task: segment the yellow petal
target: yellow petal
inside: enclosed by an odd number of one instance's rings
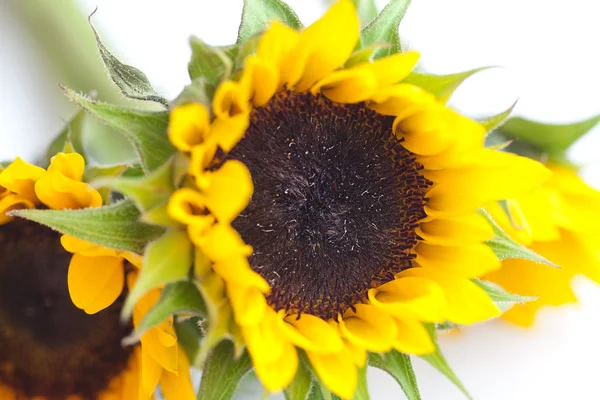
[[[18,157],[1,172],[0,173],[0,186],[1,186],[18,195],[32,203],[37,203],[38,201],[34,187],[36,182],[47,173],[44,169],[27,163]]]
[[[282,354],[274,361],[269,363],[253,362],[255,372],[267,390],[272,391],[278,391],[288,386],[295,376],[299,361],[295,347],[288,343],[284,344]]]
[[[301,32],[295,49],[291,52],[282,65],[282,81],[300,92],[308,90],[316,82],[343,65],[352,53],[359,37],[359,21],[354,6],[350,0],[340,0],[331,6],[324,16]]]
[[[291,342],[297,346],[312,352],[322,354],[337,353],[341,351],[344,346],[343,342],[339,335],[337,330],[321,318],[306,313],[299,315],[291,315],[284,319],[280,320],[283,331]]]
[[[420,322],[411,320],[401,319],[396,319],[398,335],[393,347],[397,350],[404,353],[420,355],[427,354],[435,351],[435,347],[426,329]]]
[[[481,215],[477,213],[470,213],[451,218],[441,218],[421,223],[416,230],[417,234],[427,243],[431,244],[448,245],[475,244],[484,242],[494,237],[494,232],[489,222]]]
[[[218,118],[213,121],[211,128],[212,137],[216,142],[223,151],[228,152],[242,139],[250,122],[249,117],[249,113],[240,113],[234,116],[225,118]]]
[[[274,20],[261,38],[257,50],[257,54],[260,58],[270,62],[279,69],[282,62],[294,48],[299,38],[299,33],[295,30],[276,20]]]
[[[52,209],[75,209],[91,207],[98,207],[102,205],[102,199],[99,193],[86,183],[74,180],[67,177],[60,172],[59,171],[49,172],[35,183],[35,192],[40,201]]]
[[[218,86],[213,97],[212,109],[215,115],[219,119],[226,119],[241,114],[248,114],[251,109],[249,101],[247,88],[241,86],[239,82],[229,81],[225,81]]]
[[[206,174],[197,178],[197,184],[202,190],[206,207],[214,214],[221,223],[229,223],[235,219],[241,211],[245,209],[250,200],[254,189],[252,178],[248,169],[243,163],[237,160],[228,160],[217,170]]]
[[[53,173],[54,172],[58,172],[70,179],[81,182],[84,173],[85,163],[84,157],[77,153],[59,153],[51,158],[51,162],[47,172]]]
[[[457,276],[461,276],[467,278],[475,278],[500,268],[500,262],[490,247],[482,243],[474,243],[462,246],[458,245],[449,246],[423,243],[419,243],[415,250],[417,255],[416,260],[422,267],[434,268],[443,270]]]
[[[339,325],[342,332],[347,339],[354,344],[362,347],[371,351],[381,352],[390,350],[396,337],[396,325],[392,317],[380,309],[372,305],[362,304],[355,305],[356,312],[349,309],[339,321]]]
[[[148,399],[152,397],[158,383],[163,372],[162,368],[142,345],[141,358],[141,388],[143,391],[144,399]]]
[[[226,282],[229,282],[238,286],[249,287],[254,287],[258,289],[263,293],[268,293],[270,290],[270,286],[261,275],[252,270],[246,257],[242,255],[237,255],[230,258],[216,262],[212,266],[214,271],[220,275]]]
[[[279,73],[277,68],[272,63],[260,58],[256,56],[249,56],[246,60],[242,79],[249,79],[250,93],[248,97],[252,100],[254,106],[259,107],[267,103],[277,90],[279,85]]]
[[[215,138],[215,135],[209,137],[206,141],[199,145],[193,147],[191,151],[191,155],[188,169],[188,173],[195,177],[202,176],[211,163],[218,148],[218,144]]]
[[[252,252],[252,248],[244,243],[237,231],[228,224],[215,224],[201,236],[190,238],[211,260],[216,262],[228,259],[237,255],[249,256]]]
[[[374,62],[361,65],[357,68],[365,68],[371,71],[376,76],[379,87],[383,87],[398,83],[411,73],[418,61],[420,55],[417,52],[411,51],[406,53],[397,53],[387,57],[374,61]]]
[[[424,156],[428,156],[440,153],[446,150],[458,139],[453,124],[453,120],[456,116],[442,105],[435,103],[433,104],[419,108],[415,107],[396,117],[393,125],[393,129],[398,138],[403,138],[402,146],[413,153]]]
[[[351,352],[344,348],[341,352],[333,354],[322,354],[306,352],[312,366],[322,382],[334,393],[344,399],[351,399],[354,393],[358,380],[357,369],[354,363],[354,359]]]
[[[0,197],[0,225],[4,224],[14,218],[5,214],[10,211],[18,209],[29,208],[34,208],[35,204],[29,200],[19,195],[8,192]]]
[[[263,293],[255,287],[251,286],[242,286],[227,282],[226,286],[229,299],[233,309],[236,322],[242,327],[249,326],[254,326],[261,323],[261,320],[267,311],[268,306]]]
[[[378,85],[377,77],[370,71],[362,68],[354,68],[352,69],[335,71],[318,82],[311,90],[315,94],[320,92],[328,98],[333,101],[341,103],[356,103],[364,101],[370,98],[376,92]]]
[[[112,256],[96,256],[89,257],[78,254],[74,254],[69,265],[68,276],[68,286],[71,299],[76,307],[82,309],[89,314],[94,314],[110,306],[119,296],[123,292],[124,281],[123,258]]]
[[[398,318],[409,318],[432,322],[441,322],[444,320],[446,308],[446,300],[443,290],[432,280],[420,277],[402,277],[386,283],[374,289],[369,290],[368,295],[370,302],[375,306]]]
[[[179,349],[179,354],[178,373],[176,374],[166,371],[162,375],[160,379],[161,390],[166,400],[193,400],[197,398],[195,394],[190,375],[190,366],[186,356],[182,349]]]
[[[254,365],[260,364],[267,365],[277,362],[286,352],[289,341],[281,330],[277,321],[279,317],[275,311],[271,308],[267,307],[260,322],[254,325],[242,326],[242,335],[246,343]]]
[[[205,205],[205,200],[204,196],[194,189],[188,188],[180,188],[173,193],[170,198],[167,207],[167,212],[172,219],[183,224],[188,225],[194,224],[208,227],[214,221],[214,217],[208,214]]]
[[[458,277],[435,268],[413,267],[399,273],[398,277],[415,276],[427,278],[432,280],[438,284],[444,291],[447,303],[446,320],[460,324],[470,324],[483,321],[500,315],[500,311],[487,294],[482,289],[466,278]]]
[[[210,131],[210,119],[209,112],[204,105],[196,103],[192,103],[177,107],[170,112],[169,123],[168,136],[171,143],[180,150],[186,152],[190,152],[194,146],[201,144],[208,135]]]
[[[399,116],[411,112],[424,106],[435,102],[435,97],[428,92],[414,85],[401,83],[384,88],[378,91],[372,98],[369,107],[379,113],[384,115]]]

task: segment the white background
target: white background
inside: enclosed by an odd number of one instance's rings
[[[502,67],[483,72],[469,79],[453,98],[451,104],[466,114],[475,117],[489,116],[504,110],[519,98],[514,114],[548,122],[570,122],[600,113],[600,62],[598,56],[600,2],[593,0],[414,0],[400,30],[404,47],[421,51],[421,68],[435,73],[447,73],[491,65]],[[600,399],[599,377],[600,287],[582,278],[574,282],[581,304],[542,310],[535,326],[528,331],[499,322],[492,322],[441,338],[441,345],[449,361],[475,399],[491,400],[522,399]],[[188,81],[186,68],[189,55],[187,37],[193,34],[214,45],[229,44],[235,41],[242,0],[136,1],[79,0],[86,13],[100,6],[94,21],[113,51],[124,61],[144,70],[159,93],[172,99]],[[0,161],[20,155],[32,162],[73,110],[61,96],[52,77],[42,71],[22,29],[0,0]],[[463,395],[442,376],[417,358],[414,363],[424,399],[463,399]],[[589,182],[600,188],[600,130],[596,130],[573,146],[572,159],[585,165],[584,175]],[[373,399],[400,399],[404,397],[391,379],[379,371],[371,371],[370,388]],[[315,21],[325,8],[320,0],[289,0],[305,24]],[[56,7],[60,7],[61,0],[55,0]]]

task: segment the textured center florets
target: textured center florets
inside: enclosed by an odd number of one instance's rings
[[[272,290],[268,300],[275,309],[311,313],[327,319],[363,300],[369,287],[393,279],[393,274],[411,266],[411,250],[417,239],[414,229],[423,216],[424,195],[430,183],[419,173],[421,167],[392,134],[392,118],[379,115],[362,104],[344,105],[334,103],[321,96],[283,90],[266,105],[253,111],[250,126],[244,138],[227,157],[243,161],[250,169],[256,189],[248,207],[234,222],[234,226],[255,250],[250,259],[251,267],[270,283]]]

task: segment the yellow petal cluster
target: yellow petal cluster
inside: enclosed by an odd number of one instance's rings
[[[512,293],[538,297],[535,301],[516,305],[502,316],[506,320],[522,326],[529,326],[533,324],[538,310],[547,305],[555,306],[577,301],[571,287],[572,278],[577,275],[583,275],[600,284],[600,193],[590,187],[569,167],[554,165],[552,178],[534,192],[512,199],[509,203],[511,220],[498,204],[492,204],[487,207],[496,220],[514,240],[529,247],[534,251],[556,264],[560,269],[552,268],[526,260],[512,259],[503,261],[501,269],[488,275],[484,278],[496,282]]]
[[[297,347],[303,349],[320,379],[332,392],[345,399],[351,398],[357,383],[357,368],[365,365],[367,351],[384,352],[394,349],[411,354],[427,354],[435,349],[422,323],[448,321],[469,325],[501,314],[486,293],[470,280],[500,268],[500,262],[484,242],[494,236],[491,227],[476,211],[490,201],[509,198],[529,192],[550,177],[550,171],[535,161],[484,147],[485,127],[440,104],[432,94],[402,81],[412,70],[418,58],[415,52],[397,54],[343,69],[359,38],[359,22],[351,0],[340,0],[332,6],[319,21],[299,32],[274,21],[260,39],[256,53],[247,57],[238,80],[224,81],[216,90],[211,109],[199,104],[181,106],[173,110],[169,134],[172,143],[191,158],[189,172],[195,185],[177,190],[168,204],[171,217],[187,226],[190,239],[212,263],[210,273],[217,274],[225,283],[225,290],[257,374],[267,389],[273,391],[286,387],[294,377],[298,363]],[[395,117],[392,132],[423,166],[423,175],[433,183],[427,194],[426,218],[419,224],[418,233],[423,239],[415,247],[415,266],[396,275],[396,279],[369,291],[368,299],[334,320],[326,321],[310,314],[288,315],[269,306],[264,295],[269,293],[268,283],[250,268],[247,258],[253,251],[229,224],[249,203],[253,188],[252,179],[246,167],[239,161],[226,161],[217,169],[207,169],[218,148],[227,153],[243,136],[253,108],[263,106],[276,92],[284,88],[300,92],[320,93],[337,103],[365,102],[375,112]]]

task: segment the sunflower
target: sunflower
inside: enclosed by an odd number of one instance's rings
[[[119,252],[59,234],[41,225],[22,219],[14,219],[6,213],[19,208],[71,209],[102,206],[102,196],[82,180],[85,163],[83,157],[76,153],[60,153],[53,157],[47,170],[29,164],[18,158],[0,172],[0,250],[1,254],[0,275],[0,397],[4,399],[52,399],[57,398],[105,400],[151,398],[159,380],[166,397],[172,399],[193,398],[187,360],[178,345],[170,319],[144,334],[141,347],[123,348],[121,343],[132,327],[120,324],[119,315],[126,292],[123,288],[125,259],[139,268],[141,257],[132,253]],[[157,288],[136,304],[133,324],[135,327],[161,294]],[[76,253],[72,257],[67,250]]]
[[[472,279],[500,268],[500,262],[484,242],[494,236],[491,228],[477,210],[490,201],[514,197],[529,192],[549,177],[550,172],[536,161],[484,147],[485,127],[442,105],[431,93],[402,81],[415,67],[419,54],[408,52],[344,67],[359,39],[359,23],[351,0],[342,0],[333,5],[320,20],[299,32],[275,20],[259,38],[255,53],[246,57],[243,69],[216,88],[211,108],[197,102],[178,106],[171,113],[169,135],[172,144],[189,157],[188,180],[169,198],[168,215],[187,226],[189,238],[211,265],[195,270],[201,287],[224,284],[223,296],[227,298],[258,377],[269,391],[285,388],[292,380],[304,354],[320,380],[339,397],[351,398],[357,384],[357,368],[364,367],[368,352],[387,352],[393,349],[409,354],[426,354],[435,350],[424,324],[447,321],[469,324],[500,315],[499,309]]]
[[[572,278],[577,275],[583,275],[600,283],[599,231],[600,211],[597,206],[600,202],[600,192],[590,187],[569,167],[551,164],[552,178],[534,192],[510,201],[512,221],[497,203],[487,208],[499,223],[513,238],[561,267],[560,269],[546,268],[530,261],[513,259],[503,261],[502,268],[487,275],[485,279],[496,282],[511,292],[525,295],[538,296],[535,301],[516,305],[502,316],[506,320],[522,326],[531,326],[539,309],[547,305],[556,306],[577,301],[571,287]]]

